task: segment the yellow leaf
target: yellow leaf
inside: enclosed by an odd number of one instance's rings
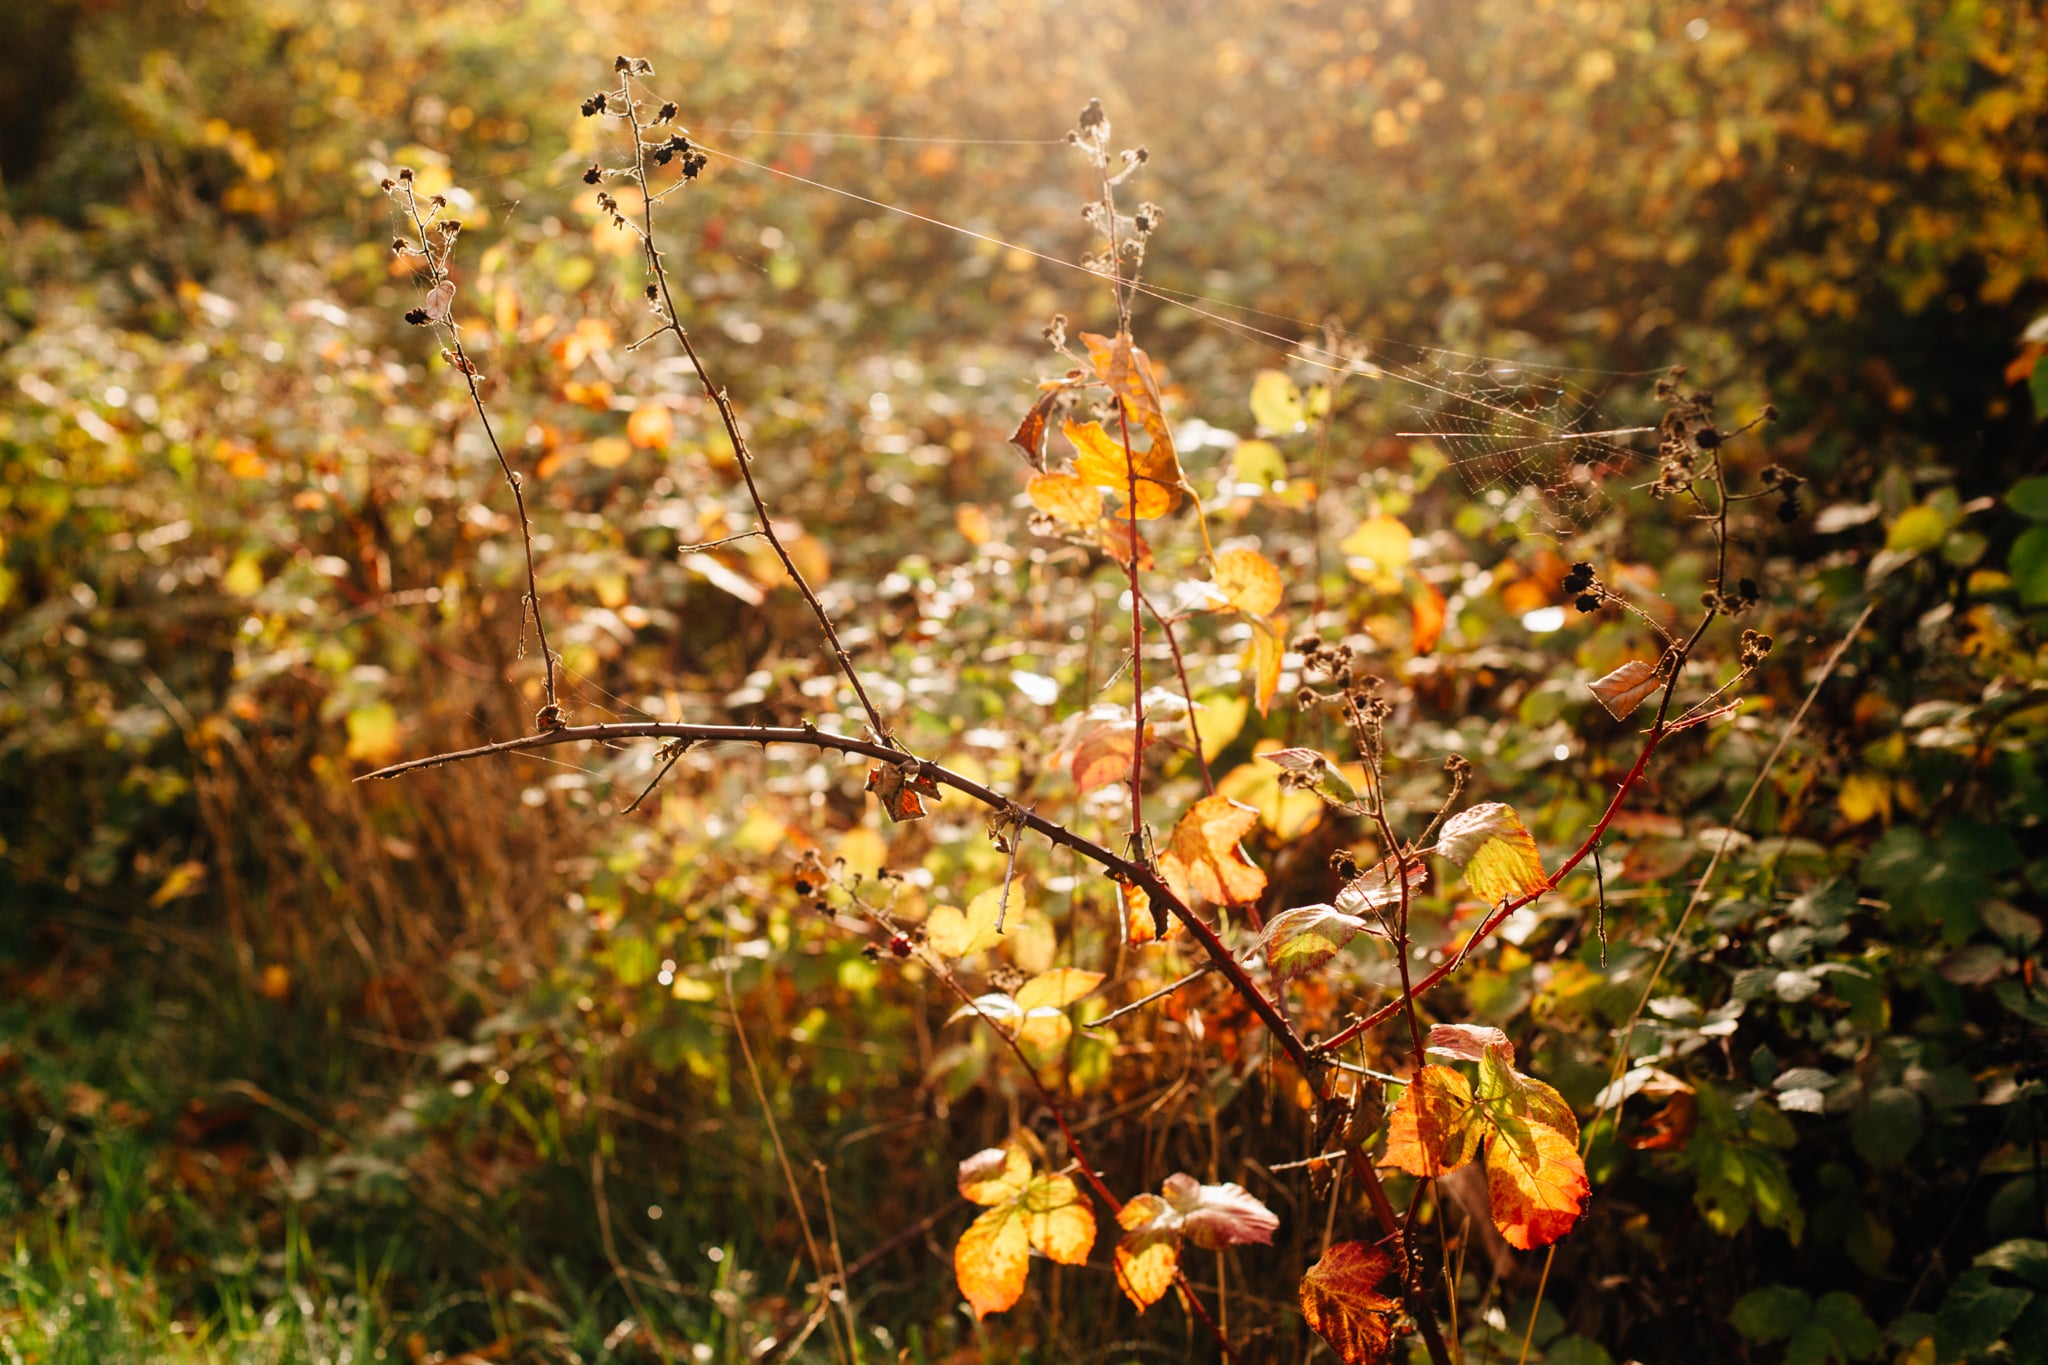
[[[1510,1121],[1492,1136],[1487,1157],[1488,1190],[1493,1217],[1506,1242],[1525,1251],[1554,1242],[1576,1223],[1589,1188],[1584,1166],[1574,1143],[1557,1130],[1536,1122]]]
[[[1258,551],[1247,549],[1228,549],[1217,554],[1213,570],[1213,581],[1232,608],[1256,618],[1269,617],[1280,605],[1284,595],[1284,584],[1278,569]]]
[[[1142,888],[1126,884],[1120,887],[1120,897],[1124,911],[1127,943],[1138,945],[1172,940],[1184,930],[1181,921],[1167,917],[1163,935],[1158,931],[1148,895]]]
[[[1150,440],[1150,457],[1161,477],[1177,489],[1184,480],[1174,449],[1170,427],[1164,415],[1161,395],[1147,354],[1133,344],[1129,333],[1122,333],[1113,339],[1094,334],[1081,334],[1097,374],[1122,401],[1127,411],[1136,419]]]
[[[1019,1008],[1028,1011],[1043,1007],[1064,1008],[1084,997],[1099,986],[1106,974],[1063,966],[1034,976],[1016,991],[1015,998]]]
[[[1003,937],[995,926],[1002,903],[1002,889],[998,886],[985,890],[974,897],[965,911],[943,905],[933,911],[926,922],[927,938],[930,947],[944,958],[958,958],[982,951],[996,944]],[[1021,877],[1011,884],[1007,922],[1013,924],[1023,913],[1024,885]]]
[[[632,455],[632,444],[626,439],[615,435],[594,439],[585,450],[585,458],[588,463],[599,468],[616,468],[626,463]]]
[[[1837,795],[1837,805],[1844,817],[1852,824],[1859,824],[1881,816],[1888,820],[1892,811],[1892,789],[1889,781],[1875,773],[1859,772],[1845,778]]]
[[[1043,1175],[1034,1180],[1020,1201],[1026,1215],[1029,1243],[1056,1263],[1073,1265],[1084,1264],[1092,1248],[1097,1231],[1095,1216],[1070,1177],[1062,1175]]]
[[[1108,434],[1098,421],[1078,424],[1067,418],[1062,429],[1079,453],[1073,471],[1087,485],[1109,491],[1123,510],[1120,515],[1142,520],[1162,517],[1178,506],[1180,473],[1169,449],[1161,459],[1156,451],[1127,451],[1121,437]],[[1132,500],[1134,480],[1136,497]]]
[[[1350,559],[1349,570],[1355,578],[1378,585],[1392,585],[1412,560],[1413,536],[1404,523],[1394,516],[1382,513],[1363,521],[1338,547]]]
[[[956,1182],[960,1194],[974,1204],[992,1206],[1013,1200],[1025,1191],[1030,1183],[1032,1171],[1029,1155],[1018,1145],[1013,1143],[1000,1147],[985,1149],[965,1159],[959,1164]]]
[[[207,869],[202,861],[185,861],[174,867],[150,899],[149,903],[152,908],[159,908],[194,891],[203,880]]]
[[[1204,754],[1213,761],[1242,731],[1249,709],[1249,699],[1241,695],[1214,694],[1202,700],[1194,712],[1193,723]]]
[[[1325,805],[1312,791],[1283,786],[1280,780],[1283,771],[1271,763],[1260,761],[1263,755],[1276,751],[1282,747],[1278,739],[1261,739],[1254,745],[1254,760],[1231,770],[1217,781],[1217,792],[1251,806],[1259,812],[1261,823],[1283,842],[1295,839],[1321,823]]]
[[[878,831],[864,826],[857,826],[841,836],[837,856],[845,861],[848,871],[864,877],[875,877],[886,863],[887,845]],[[784,836],[779,828],[774,835],[778,841]]]
[[[1416,1073],[1390,1114],[1384,1162],[1415,1175],[1434,1178],[1462,1166],[1476,1154],[1482,1134],[1471,1087],[1463,1074],[1447,1066],[1428,1064]]]
[[[244,553],[235,558],[223,576],[221,582],[223,590],[234,596],[245,598],[253,597],[263,587],[264,577],[258,558],[251,554]]]
[[[1246,439],[1237,445],[1232,452],[1232,477],[1235,482],[1268,488],[1287,480],[1287,465],[1279,449],[1270,442],[1258,439]]]
[[[346,757],[380,765],[395,756],[400,746],[400,727],[396,711],[389,703],[375,702],[348,712],[345,723],[348,736]]]
[[[1491,905],[1536,894],[1547,885],[1535,841],[1512,808],[1499,803],[1486,803],[1472,807],[1447,821],[1440,833],[1437,852],[1448,860],[1463,865],[1466,885],[1474,894]]]
[[[1261,428],[1278,433],[1293,433],[1306,421],[1306,406],[1298,385],[1282,371],[1267,369],[1256,375],[1250,398],[1250,411]]]
[[[1043,512],[1077,530],[1087,529],[1100,519],[1102,507],[1100,494],[1081,478],[1069,473],[1047,473],[1033,476],[1027,486],[1027,494],[1033,505]]]
[[[1261,716],[1268,714],[1272,700],[1278,688],[1285,652],[1285,634],[1287,623],[1285,616],[1276,616],[1266,621],[1252,620],[1253,638],[1251,649],[1252,676],[1254,700]]]
[[[1158,1195],[1140,1194],[1125,1204],[1117,1220],[1126,1231],[1115,1249],[1114,1262],[1119,1284],[1141,1313],[1160,1299],[1173,1284],[1178,1260],[1179,1236],[1171,1230],[1147,1226],[1168,1212],[1168,1206]]]
[[[1162,876],[1184,897],[1192,895],[1217,904],[1240,904],[1258,899],[1266,887],[1266,875],[1244,855],[1237,842],[1259,821],[1257,810],[1219,794],[1202,799],[1189,809],[1175,826],[1167,850],[1159,857]]]
[[[1040,1009],[1023,1016],[1017,1023],[1015,1033],[1019,1042],[1042,1056],[1058,1053],[1063,1050],[1073,1031],[1072,1022],[1065,1013],[1057,1010]]]
[[[1020,1299],[1028,1270],[1030,1239],[1016,1207],[1007,1203],[980,1214],[961,1236],[954,1257],[957,1284],[979,1320],[992,1312],[1006,1311]]]

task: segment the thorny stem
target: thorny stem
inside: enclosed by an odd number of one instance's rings
[[[751,453],[726,390],[715,384],[686,329],[682,325],[655,239],[652,189],[648,182],[646,145],[638,110],[632,98],[631,71],[621,73],[620,85],[626,120],[632,131],[636,181],[642,200],[641,236],[650,276],[660,290],[663,329],[674,334],[706,394],[717,409],[756,514],[761,534],[770,544],[788,576],[810,608],[830,646],[839,667],[865,711],[871,733],[882,742],[900,750],[858,674],[825,607],[794,562],[771,517],[756,478]]]
[[[445,327],[457,371],[462,374],[485,435],[513,497],[520,522],[528,586],[526,604],[530,606],[544,667],[545,704],[540,714],[543,729],[559,722],[561,714],[556,681],[556,657],[549,643],[541,607],[531,524],[524,502],[521,476],[512,468],[495,432],[481,393],[477,369],[468,358],[451,314],[437,325]],[[437,286],[447,280],[447,274],[428,237],[427,222],[421,214],[411,179],[402,182],[408,214],[412,221],[430,277]]]
[[[1114,878],[1144,890],[1150,902],[1180,922],[1308,1080],[1314,1081],[1322,1071],[1318,1060],[1271,998],[1254,982],[1211,925],[1196,915],[1151,866],[1127,858],[1044,816],[1022,808],[984,784],[925,759],[916,764],[919,773],[994,810],[1010,812],[1018,824],[1100,866]],[[363,775],[357,781],[394,778],[421,769],[574,743],[612,744],[627,739],[653,739],[703,743],[790,744],[853,754],[908,766],[902,751],[888,742],[826,732],[813,726],[716,725],[653,721],[630,721],[563,728],[406,761]]]

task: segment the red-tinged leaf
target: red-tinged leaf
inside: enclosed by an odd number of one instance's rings
[[[1045,466],[1045,443],[1052,411],[1067,388],[1065,384],[1055,382],[1049,386],[1045,386],[1041,395],[1027,412],[1009,439],[1022,453],[1033,469],[1043,473]]]
[[[1639,1150],[1677,1150],[1687,1146],[1697,1126],[1697,1101],[1692,1093],[1681,1093],[1672,1096],[1660,1109],[1652,1113],[1641,1130],[1629,1140],[1630,1147]]]
[[[1096,529],[1097,542],[1114,561],[1128,570],[1134,551],[1137,557],[1137,567],[1142,571],[1153,569],[1155,562],[1149,544],[1138,531],[1134,522],[1118,518],[1099,522]]]
[[[1286,617],[1276,616],[1266,621],[1252,620],[1253,638],[1250,650],[1254,700],[1261,715],[1268,714],[1272,700],[1278,688],[1285,651]]]
[[[1584,1166],[1573,1140],[1545,1124],[1511,1118],[1503,1123],[1491,1140],[1487,1157],[1488,1191],[1495,1224],[1508,1244],[1524,1251],[1549,1244],[1566,1234],[1581,1216],[1583,1203],[1589,1192]]]
[[[1034,474],[1027,486],[1027,494],[1034,507],[1074,530],[1086,530],[1102,518],[1102,504],[1099,492],[1074,474],[1061,472]]]
[[[1481,1061],[1489,1047],[1497,1047],[1505,1050],[1507,1058],[1512,1061],[1512,1046],[1504,1032],[1496,1027],[1465,1024],[1439,1024],[1431,1027],[1428,1034],[1426,1048],[1428,1052],[1473,1062]]]
[[[1334,902],[1337,908],[1351,914],[1364,915],[1371,911],[1398,905],[1401,898],[1401,889],[1395,878],[1394,859],[1388,858],[1350,880],[1339,891]],[[1411,858],[1405,865],[1405,876],[1410,896],[1427,883],[1428,865],[1419,858]]]
[[[1258,551],[1240,548],[1223,550],[1215,558],[1212,577],[1215,586],[1232,608],[1256,618],[1268,618],[1280,605],[1284,596],[1284,583],[1278,569]]]
[[[1119,1284],[1141,1313],[1161,1298],[1172,1285],[1177,1270],[1180,1241],[1179,1218],[1160,1196],[1147,1193],[1132,1198],[1117,1214],[1119,1226],[1125,1230],[1114,1252],[1114,1262]]]
[[[1413,652],[1419,656],[1430,654],[1440,640],[1447,621],[1447,601],[1435,585],[1416,577],[1410,591]]]
[[[1014,1203],[1004,1203],[980,1214],[958,1240],[954,1257],[957,1284],[979,1320],[992,1312],[1002,1312],[1015,1305],[1022,1294],[1028,1270],[1030,1241],[1023,1216]]]
[[[1482,803],[1450,818],[1442,828],[1437,847],[1439,855],[1464,867],[1464,880],[1473,893],[1492,905],[1536,894],[1546,883],[1535,841],[1512,808],[1500,803]]]
[[[1253,902],[1265,891],[1266,875],[1245,856],[1238,842],[1259,821],[1256,809],[1220,795],[1203,798],[1190,808],[1175,826],[1167,850],[1160,856],[1160,869],[1168,884],[1184,897],[1196,896],[1222,906]]]
[[[1372,928],[1366,920],[1340,911],[1326,903],[1287,910],[1269,920],[1256,942],[1266,955],[1269,968],[1277,981],[1284,982],[1316,970],[1331,960],[1360,932]]]
[[[910,765],[884,762],[870,768],[865,789],[876,794],[893,820],[906,821],[924,818],[926,813],[921,797],[928,796],[935,802],[941,799],[936,781],[920,769]]]
[[[1468,1162],[1475,1155],[1484,1130],[1470,1085],[1462,1074],[1453,1068],[1431,1064],[1419,1069],[1390,1114],[1384,1162],[1423,1178],[1440,1176]]]
[[[1021,1147],[1011,1144],[982,1150],[963,1160],[958,1167],[957,1186],[963,1197],[976,1204],[993,1206],[1016,1198],[1028,1185],[1031,1174],[1031,1161]]]
[[[1058,1264],[1084,1265],[1092,1248],[1097,1230],[1094,1214],[1070,1177],[1062,1175],[1043,1175],[1033,1180],[1019,1201],[1030,1245]]]
[[[1400,1304],[1377,1291],[1395,1268],[1391,1256],[1366,1242],[1347,1242],[1332,1244],[1300,1282],[1299,1295],[1305,1321],[1327,1342],[1343,1365],[1387,1365],[1394,1357],[1394,1327]]]
[[[1617,719],[1625,718],[1661,687],[1664,680],[1652,665],[1638,660],[1631,660],[1589,685],[1589,689],[1604,708]]]
[[[1185,1173],[1174,1173],[1163,1182],[1162,1191],[1186,1238],[1204,1249],[1216,1250],[1225,1246],[1249,1244],[1269,1245],[1280,1221],[1271,1210],[1235,1183],[1203,1184]]]
[[[1078,793],[1084,793],[1130,779],[1134,754],[1133,729],[1129,724],[1107,724],[1085,734],[1075,748],[1070,768]],[[1148,747],[1154,740],[1153,728],[1146,726],[1145,741]]]

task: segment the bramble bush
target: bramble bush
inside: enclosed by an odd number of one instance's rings
[[[2044,502],[2027,394],[2045,343],[2014,323],[1966,384],[1879,373],[1867,393],[1770,362],[1784,419],[1743,381],[1599,375],[1527,353],[1484,287],[1438,315],[1458,352],[1321,330],[1155,285],[1146,255],[1218,251],[1216,270],[1261,271],[1318,232],[1239,246],[1172,188],[1230,171],[1124,153],[1092,103],[1072,136],[1094,254],[1075,271],[1006,242],[894,237],[747,179],[756,166],[815,178],[816,149],[757,164],[701,124],[718,42],[794,51],[821,12],[631,62],[603,90],[405,114],[439,147],[395,141],[361,161],[265,147],[258,131],[355,89],[404,109],[394,92],[445,59],[386,35],[293,28],[289,8],[217,13],[284,53],[273,109],[187,121],[194,162],[144,182],[118,216],[12,226],[4,579],[9,1035],[0,1064],[21,1097],[6,1134],[5,1213],[17,1230],[0,1338],[20,1358],[107,1358],[106,1345],[351,1356],[1094,1358],[1305,1351],[1317,1339],[1344,1359],[2026,1359],[2041,1347],[2037,989]],[[1385,64],[1408,140],[1459,95],[1437,33],[1387,6]],[[546,150],[498,177],[567,182],[545,209],[459,173],[470,128]],[[910,91],[990,57],[958,30],[887,48]],[[150,236],[165,187],[213,197],[248,240]],[[1939,439],[1974,385],[1992,458],[1951,473],[1911,442]],[[1551,99],[1620,98],[1617,53],[1655,59],[1617,27]],[[2023,283],[1982,302],[1996,314],[2028,303],[2026,224],[1988,247]],[[925,143],[892,201],[987,151]],[[451,62],[488,49],[458,6],[427,16]],[[1972,114],[1957,136],[1998,155],[2025,115]],[[302,226],[341,214],[370,245],[308,248]],[[1060,308],[1036,352],[980,335]],[[1704,318],[1728,293],[1691,294],[1671,254],[1647,268]],[[1077,182],[1070,148],[1019,201],[1060,198]],[[1216,54],[1218,80],[1269,79],[1274,56]],[[130,111],[181,80],[147,53]],[[522,22],[592,45],[573,17],[539,5]],[[1700,349],[1780,344],[1735,327]]]

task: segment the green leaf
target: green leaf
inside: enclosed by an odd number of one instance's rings
[[[1946,1361],[1982,1352],[1995,1343],[2026,1309],[2033,1296],[2027,1289],[1995,1285],[1986,1270],[1972,1270],[1959,1277],[1951,1286],[1937,1314],[1935,1339],[1938,1357]]]
[[[1973,1265],[1979,1268],[2003,1271],[2027,1281],[2042,1290],[2048,1290],[2048,1241],[2021,1238],[2009,1240],[1994,1247],[1975,1258]]]
[[[1919,553],[1936,548],[1947,534],[1950,525],[1939,510],[1925,503],[1906,510],[1892,525],[1887,534],[1886,549],[1901,554]]]
[[[2048,364],[2042,364],[2037,360],[2029,378],[2029,391],[2036,413],[2037,421],[2048,421]]]
[[[1730,1315],[1730,1322],[1745,1336],[1752,1340],[1766,1342],[1784,1339],[1792,1335],[1809,1317],[1813,1302],[1806,1292],[1784,1285],[1771,1285],[1750,1292],[1737,1301]]]
[[[1844,1292],[1832,1292],[1822,1297],[1815,1306],[1814,1325],[1823,1330],[1833,1339],[1841,1356],[1853,1360],[1865,1359],[1877,1354],[1883,1347],[1882,1333],[1865,1311],[1857,1298]]]
[[[2014,545],[2009,557],[2008,569],[2014,581],[2022,603],[2031,606],[2048,603],[2048,525],[2037,525],[2024,532]]]
[[[2008,507],[2022,516],[2034,521],[2048,521],[2048,477],[2038,476],[2021,480],[2008,491],[2004,499]]]
[[[1874,1167],[1885,1169],[1900,1166],[1919,1140],[1923,1125],[1921,1103],[1913,1092],[1902,1087],[1890,1086],[1873,1090],[1865,1106],[1851,1123],[1852,1145]]]

